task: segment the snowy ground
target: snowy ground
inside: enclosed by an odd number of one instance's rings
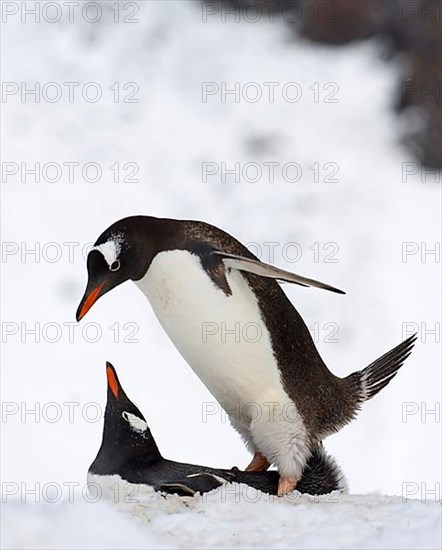
[[[113,503],[101,502],[93,504],[84,502],[34,505],[15,503],[5,507],[3,548],[40,548],[45,549],[76,548],[257,548],[340,549],[440,549],[440,506],[433,502],[424,503],[415,500],[404,503],[400,498],[375,495],[337,495],[320,500],[298,495],[291,503],[281,501],[276,497],[269,497],[249,488],[237,485],[226,493],[213,492],[203,498],[187,499],[171,496],[166,499],[157,495],[151,495],[139,503],[117,512]],[[23,529],[22,517],[26,514],[27,528]]]
[[[403,178],[403,170],[413,162],[397,140],[399,123],[390,108],[401,65],[382,61],[383,45],[377,42],[358,43],[337,49],[294,39],[283,22],[230,24],[211,17],[203,24],[199,2],[141,2],[138,24],[99,22],[22,23],[13,16],[2,27],[2,81],[31,83],[98,82],[104,95],[98,103],[63,98],[54,103],[10,96],[3,106],[3,163],[97,162],[104,172],[98,183],[85,181],[78,172],[72,183],[66,171],[57,183],[3,176],[1,214],[3,250],[1,395],[2,399],[2,480],[18,490],[4,505],[7,547],[131,547],[164,544],[171,547],[234,545],[231,532],[242,533],[238,545],[320,547],[436,547],[436,503],[402,502],[400,497],[440,500],[440,324],[436,328],[439,340],[430,332],[440,320],[440,260],[424,252],[440,241],[440,185],[418,166],[414,175]],[[261,502],[239,508],[207,502],[166,514],[158,512],[147,526],[115,513],[102,502],[92,509],[82,502],[56,504],[18,502],[24,491],[37,486],[39,496],[45,484],[84,483],[86,472],[98,449],[105,396],[104,361],[113,362],[128,393],[144,413],[165,457],[223,467],[246,464],[249,457],[238,437],[219,413],[202,421],[202,406],[214,401],[170,343],[134,285],[128,283],[101,300],[88,315],[89,334],[72,322],[87,279],[82,249],[113,221],[134,214],[203,219],[222,227],[282,267],[334,284],[348,292],[345,297],[300,288],[284,287],[314,333],[320,351],[330,368],[341,377],[361,368],[402,340],[416,326],[421,334],[414,352],[393,383],[363,409],[358,420],[325,443],[344,469],[351,493],[370,495],[373,491],[397,497],[347,496],[339,504],[286,506]],[[219,94],[202,101],[202,82],[228,83],[296,82],[303,93],[298,103],[289,103],[276,92],[274,102],[221,101]],[[299,163],[303,178],[290,183],[277,168],[274,183],[265,174],[255,183],[215,174],[202,181],[203,162],[243,166],[249,162]],[[139,182],[113,183],[115,163],[136,162]],[[113,102],[114,82],[138,84],[137,103]],[[322,94],[327,83],[338,85],[337,103],[315,102],[311,88],[317,82]],[[316,183],[311,165],[337,165],[336,182],[326,182],[323,167]],[[271,524],[275,534],[259,540],[260,526]],[[273,259],[264,243],[277,242]],[[289,243],[297,243],[301,257],[291,262],[295,249]],[[40,245],[38,257],[21,254]],[[36,326],[40,341],[25,331]],[[71,258],[67,243],[78,243]],[[403,258],[405,244],[415,254]],[[191,526],[201,524],[201,540]],[[96,326],[102,334],[92,343]],[[52,533],[53,521],[63,527]],[[319,523],[324,534],[317,538]]]

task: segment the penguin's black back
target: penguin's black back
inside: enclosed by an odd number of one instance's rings
[[[147,461],[139,460],[133,460],[112,472],[131,484],[141,484],[151,486],[156,490],[171,493],[186,494],[184,487],[188,487],[189,493],[203,493],[219,487],[224,483],[242,483],[269,494],[277,495],[279,475],[276,471],[258,472],[246,472],[235,469],[228,470],[172,461],[161,457],[153,463],[150,457],[146,457]],[[304,470],[302,477],[297,486],[298,492],[316,495],[326,494],[336,491],[341,491],[345,489],[345,481],[341,471],[335,462],[319,445],[313,452]],[[182,487],[182,492],[178,489]]]
[[[272,279],[245,272],[241,273],[248,282],[257,299],[261,314],[269,332],[273,351],[280,371],[284,388],[296,406],[312,440],[318,440],[336,430],[354,417],[358,402],[357,395],[349,390],[348,385],[329,370],[322,359],[306,324],[277,281]],[[241,242],[222,230],[205,222],[185,221],[181,232],[183,242],[200,241],[210,242],[216,249],[259,261]]]

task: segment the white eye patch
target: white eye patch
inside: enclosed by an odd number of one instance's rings
[[[142,433],[146,431],[147,427],[148,427],[146,422],[140,418],[133,414],[125,411],[122,414],[122,416],[129,424],[133,430],[139,433]]]
[[[113,235],[111,239],[102,244],[95,246],[93,250],[98,250],[103,256],[109,267],[116,263],[120,254],[123,240],[123,234],[117,234]],[[119,268],[119,262],[118,265]]]

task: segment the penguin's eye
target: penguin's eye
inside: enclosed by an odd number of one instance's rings
[[[109,266],[110,271],[117,271],[120,267],[120,260],[116,260]]]

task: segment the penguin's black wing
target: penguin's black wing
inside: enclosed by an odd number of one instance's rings
[[[234,469],[230,470],[197,471],[191,474],[176,477],[172,480],[165,480],[153,485],[155,490],[169,494],[175,494],[179,496],[193,496],[211,491],[225,484],[235,482],[244,484],[269,494],[277,494],[279,475],[275,470],[263,472],[246,472]],[[334,459],[323,448],[322,443],[318,443],[314,447],[297,486],[298,492],[314,495],[321,495],[336,492],[347,492],[347,484],[342,471]],[[172,465],[174,469],[171,474],[175,474],[176,468],[195,469],[204,467],[173,462]]]
[[[217,475],[211,473],[203,472],[189,475],[184,478],[172,482],[164,483],[155,487],[156,490],[170,494],[176,494],[180,496],[193,496],[197,493],[203,494],[219,487],[228,481]]]
[[[211,253],[223,259],[225,267],[248,272],[260,276],[297,284],[306,287],[315,287],[341,294],[345,294],[345,292],[327,284],[284,270],[257,260],[252,259],[237,255],[215,250]]]
[[[222,256],[217,255],[217,250],[210,243],[198,241],[191,241],[186,244],[186,249],[199,257],[202,267],[215,285],[220,289],[228,296],[231,296],[232,292],[225,276],[226,270]]]

